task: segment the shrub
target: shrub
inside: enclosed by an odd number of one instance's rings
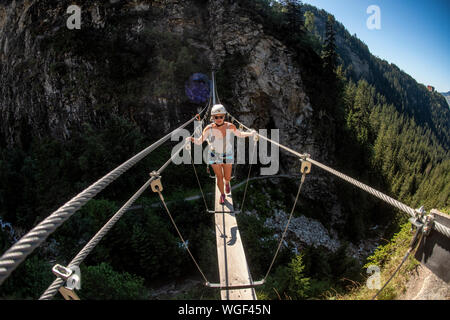
[[[81,285],[82,285],[79,295],[81,299],[92,300],[132,300],[147,299],[147,292],[144,286],[144,279],[135,275],[130,274],[126,272],[121,273],[114,271],[110,265],[106,263],[102,263],[99,265],[86,267],[81,269],[82,279]]]

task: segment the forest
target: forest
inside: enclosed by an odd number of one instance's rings
[[[243,0],[238,2],[242,11],[257,23],[262,24],[266,33],[278,39],[292,51],[301,70],[305,88],[314,108],[313,122],[324,142],[334,147],[335,168],[370,185],[415,208],[423,205],[426,209],[450,207],[450,111],[444,97],[437,93],[432,93],[396,66],[371,55],[366,45],[348,32],[332,15],[296,0]],[[112,116],[99,129],[87,124],[68,141],[46,138],[31,137],[29,145],[7,148],[2,141],[0,152],[0,219],[14,226],[16,233],[22,235],[76,194],[153,142],[156,137],[149,136],[137,125],[127,111],[121,116]],[[79,293],[80,299],[153,299],[152,290],[171,281],[197,278],[196,270],[154,194],[149,190],[136,203],[135,208],[123,217],[80,267],[84,282]],[[356,242],[367,237],[374,223],[388,226],[383,237],[389,240],[407,220],[404,215],[343,182],[337,181],[344,221],[338,233],[344,244],[336,252],[307,246],[297,255],[289,246],[283,248],[266,285],[257,289],[258,299],[324,299],[332,297],[334,292],[346,293],[348,281],[364,281],[363,265],[346,254],[346,242]],[[89,202],[59,229],[16,270],[0,288],[0,299],[37,299],[55,278],[50,269],[56,263],[66,265],[75,255],[148,177],[149,171],[159,168],[170,156],[171,144],[166,143]],[[194,178],[191,166],[171,166],[171,174],[162,177],[175,219],[189,243],[189,247],[210,279],[217,280],[216,248],[212,217],[203,213],[202,200],[187,202],[182,199],[199,192],[187,177]],[[170,46],[180,48],[176,53],[166,54],[161,38],[166,35],[147,34],[147,38],[154,51],[157,74],[162,80],[153,89],[156,95],[170,95],[172,90],[182,90],[183,84],[174,74],[191,74],[203,62],[195,61],[194,66],[185,63],[193,53],[184,41],[168,35],[164,41]],[[238,220],[248,260],[255,279],[263,275],[277,245],[273,232],[258,217],[242,214]],[[263,182],[251,182],[251,191],[265,186],[270,195],[270,202],[289,206],[292,192],[296,189],[296,181],[289,181],[281,186]],[[129,73],[138,72],[143,66],[137,65],[130,68],[122,68],[113,75],[119,90],[124,92],[122,103],[125,108],[133,96],[121,79]],[[218,299],[218,292],[198,285],[188,292],[169,299]],[[255,192],[249,193],[248,210],[256,210],[262,218],[273,214],[266,204],[267,199]],[[245,62],[229,60],[218,72],[219,91],[223,96],[231,91],[227,75],[234,64]],[[362,76],[354,72],[348,50],[356,54],[368,64],[370,73]],[[0,228],[0,252],[5,252],[14,240],[5,228]],[[212,182],[202,166],[198,171],[203,185],[211,192]],[[345,39],[346,48],[336,46],[336,36]],[[296,209],[297,216],[304,209],[315,204],[305,203]],[[139,82],[130,81],[129,85],[139,90]],[[233,196],[240,198],[244,190],[237,189]],[[120,65],[124,57],[111,56]],[[319,220],[327,225],[327,217],[320,215]],[[61,72],[55,65],[55,72]]]

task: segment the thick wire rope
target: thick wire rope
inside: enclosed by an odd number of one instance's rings
[[[281,238],[278,245],[277,249],[269,267],[267,271],[263,281],[265,282],[271,270],[276,259],[286,234],[297,203],[299,198],[304,181],[305,181],[306,174],[305,171],[302,175],[296,197],[292,208],[287,222]]]
[[[243,197],[240,208],[238,209],[242,212],[240,213],[244,213],[244,211],[243,210],[247,192],[248,186],[249,181],[251,172],[252,164],[253,161],[256,148],[256,144],[257,142],[258,141],[254,140],[252,154],[251,158],[249,158],[250,163],[246,181],[246,185],[245,185]]]
[[[190,150],[188,150],[190,155],[191,162],[194,172],[196,178],[201,194],[203,198],[204,203],[207,213],[209,210],[203,189],[201,185],[200,179],[199,179],[197,171],[195,167],[195,166],[192,154]]]
[[[191,148],[188,149],[190,155],[190,159],[198,185],[201,192],[202,196],[205,206],[207,213],[209,210],[204,192],[196,169],[195,166],[192,153],[191,150]],[[203,125],[206,118],[208,114],[208,111],[207,111],[201,121],[202,125]],[[208,110],[211,104],[211,100],[210,98],[208,106]],[[194,131],[194,137],[196,132],[199,127]]]
[[[151,183],[155,178],[153,177],[147,181],[120,209],[97,233],[83,248],[68,265],[68,268],[72,269],[74,267],[80,265],[83,261],[122,216],[142,193],[147,190]],[[65,281],[61,278],[56,278],[53,282],[41,296],[38,300],[48,300],[53,298]]]
[[[0,259],[0,286],[11,273],[36,248],[46,240],[48,236],[52,233],[77,211],[77,210],[125,172],[166,141],[176,132],[182,129],[195,120],[195,117],[190,120],[125,162],[121,165],[87,188],[69,201],[45,219],[13,245],[4,253]],[[200,112],[205,112],[206,107]]]
[[[72,268],[76,266],[79,266],[82,262],[122,216],[143,192],[148,188],[152,181],[157,178],[154,176],[146,182],[119,210],[102,228],[85,246],[76,256],[69,264],[68,268]],[[47,289],[41,296],[39,300],[46,300],[50,299],[54,296],[65,281],[61,278],[57,278]],[[163,166],[157,171],[158,175],[164,171],[167,166],[182,149],[183,148],[179,148]],[[201,127],[201,125],[194,130],[194,132],[191,137],[197,132],[197,129]]]
[[[205,282],[205,283],[209,283],[205,275],[187,245],[187,244],[181,234],[169,210],[160,190],[157,190],[158,194],[169,217],[180,238],[194,263],[202,276]],[[184,148],[185,148],[185,144],[182,147],[178,149],[170,159],[162,166],[160,170],[156,171],[156,175],[159,176],[162,171],[161,169],[167,167],[167,166],[180,151]],[[197,129],[201,127],[200,126],[195,129],[193,133],[190,137],[193,137],[197,131]],[[203,122],[205,120],[208,113],[206,113],[201,121]]]
[[[178,235],[183,243],[184,246],[192,259],[198,270],[201,274],[206,284],[207,283],[209,282],[206,277],[196,260],[188,247],[187,243],[186,243],[173,218],[160,191],[158,189],[158,194],[163,205],[172,223],[178,234]]]
[[[413,217],[416,217],[416,211],[412,208],[397,200],[355,179],[348,176],[325,165],[315,160],[310,158],[308,154],[302,154],[291,149],[258,133],[256,133],[259,137],[267,141],[272,143],[304,160],[308,161],[326,171],[327,171],[340,178],[369,193],[378,198],[391,205],[408,214]],[[437,231],[446,236],[450,238],[450,228],[447,227],[436,221],[433,224],[433,226]],[[249,130],[249,128],[233,117],[236,122],[244,127]]]

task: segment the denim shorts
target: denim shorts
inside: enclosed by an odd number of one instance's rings
[[[221,153],[223,154],[212,152],[214,151],[209,151],[208,156],[208,163],[211,164],[228,164],[226,163],[232,164],[233,162],[233,153]]]

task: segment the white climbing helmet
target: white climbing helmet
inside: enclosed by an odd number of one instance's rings
[[[222,104],[215,104],[212,108],[211,112],[211,116],[213,116],[219,114],[227,114],[227,112],[225,108]]]

